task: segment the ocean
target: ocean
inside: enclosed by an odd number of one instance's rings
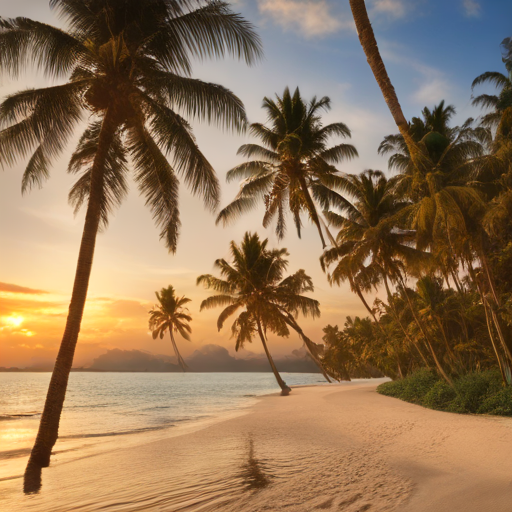
[[[62,462],[108,450],[121,435],[124,446],[137,444],[143,441],[176,435],[185,430],[202,428],[207,424],[231,415],[235,415],[252,405],[259,396],[280,391],[272,373],[100,373],[72,372],[70,379],[59,431],[59,440],[55,447],[55,458]],[[0,480],[20,477],[35,437],[51,373],[0,373]],[[283,373],[282,377],[290,385],[308,385],[326,383],[320,374],[292,374]]]

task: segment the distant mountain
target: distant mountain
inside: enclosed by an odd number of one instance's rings
[[[94,359],[90,367],[74,368],[73,371],[100,372],[181,372],[175,357],[151,353],[139,350],[112,349]],[[245,353],[245,357],[233,357],[226,348],[213,344],[208,344],[195,351],[192,355],[184,359],[192,372],[271,372],[271,367],[265,355],[259,354]],[[303,347],[299,350],[295,350],[288,356],[273,359],[280,372],[301,373],[319,373],[318,368]],[[52,365],[39,365],[23,369],[15,368],[0,368],[0,372],[17,372],[53,371]]]
[[[90,371],[128,372],[180,372],[181,368],[176,364],[176,358],[164,355],[155,355],[148,352],[137,350],[130,350],[112,349],[96,358],[88,369]]]

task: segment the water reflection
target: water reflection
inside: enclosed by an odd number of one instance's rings
[[[251,435],[248,439],[248,454],[247,463],[244,464],[242,470],[242,478],[248,489],[253,490],[261,489],[266,487],[271,483],[272,475],[264,473],[265,465],[255,457],[254,448],[254,441]]]

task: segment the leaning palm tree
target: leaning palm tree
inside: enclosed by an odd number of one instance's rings
[[[179,365],[185,371],[189,369],[179,351],[174,337],[174,333],[178,332],[185,340],[190,341],[191,328],[189,323],[192,319],[185,305],[192,300],[184,296],[178,298],[172,285],[166,288],[162,288],[160,292],[155,292],[159,304],[153,307],[150,311],[149,328],[152,332],[153,340],[158,337],[163,338],[167,330]]]
[[[328,230],[320,217],[318,203],[324,209],[343,200],[336,192],[339,179],[335,165],[357,156],[357,151],[353,145],[342,143],[328,148],[328,141],[331,136],[350,137],[350,129],[344,123],[334,123],[322,126],[320,112],[330,110],[330,98],[324,97],[319,100],[315,97],[307,104],[301,96],[298,87],[292,95],[287,87],[276,101],[264,97],[263,107],[267,112],[270,127],[257,122],[250,125],[252,134],[261,139],[263,144],[247,144],[240,147],[237,153],[249,158],[258,158],[241,164],[229,171],[226,177],[228,182],[237,179],[242,179],[240,190],[234,200],[219,213],[217,221],[226,224],[254,208],[263,200],[265,205],[263,226],[267,227],[277,216],[276,233],[280,240],[284,237],[286,230],[286,214],[290,210],[300,239],[302,228],[301,213],[305,213],[317,228],[323,247],[326,247],[323,230]]]
[[[35,445],[28,465],[41,468],[49,465],[51,450],[57,439],[59,422],[83,314],[98,229],[107,224],[109,215],[127,193],[128,156],[132,161],[134,179],[145,198],[168,249],[175,252],[179,231],[178,174],[211,210],[218,204],[219,184],[214,170],[198,147],[186,117],[218,122],[229,128],[244,130],[246,118],[242,102],[224,87],[191,78],[191,59],[232,54],[251,63],[261,54],[260,42],[251,25],[221,1],[151,0],[127,0],[120,2],[105,0],[51,0],[50,5],[67,21],[67,32],[27,18],[0,19],[0,71],[16,76],[28,62],[33,62],[49,76],[67,79],[63,84],[36,90],[30,89],[9,96],[0,106],[0,164],[11,165],[19,158],[31,155],[23,179],[23,192],[48,178],[51,162],[63,149],[78,125],[86,118],[88,123],[69,165],[69,171],[82,173],[70,193],[70,202],[77,207],[87,204],[85,222],[67,323],[51,381]],[[166,155],[173,157],[170,164]]]
[[[422,147],[414,141],[410,134],[409,125],[405,117],[381,56],[373,30],[369,19],[368,14],[364,0],[349,0],[352,13],[361,45],[365,53],[368,62],[394,120],[409,149],[412,158],[416,166],[420,168],[427,164],[429,160]]]
[[[268,239],[261,241],[257,234],[246,233],[240,245],[232,241],[230,247],[232,263],[222,259],[216,260],[215,267],[220,271],[222,278],[207,274],[198,277],[197,282],[218,293],[202,301],[200,310],[224,306],[216,325],[220,331],[226,320],[231,316],[239,312],[232,326],[232,334],[236,341],[235,348],[236,352],[255,336],[259,336],[273,372],[284,396],[291,391],[279,374],[268,348],[266,333],[270,332],[278,336],[289,337],[290,327],[299,333],[315,361],[321,368],[319,347],[303,334],[295,319],[300,312],[305,316],[319,317],[319,302],[302,294],[313,291],[313,284],[311,278],[305,274],[304,270],[300,270],[288,277],[284,277],[288,262],[286,249],[267,249]]]

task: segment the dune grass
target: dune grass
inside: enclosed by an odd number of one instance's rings
[[[454,379],[454,388],[450,387],[445,381],[440,379],[436,372],[430,369],[420,369],[403,379],[381,384],[376,390],[381,394],[437,410],[465,414],[485,414],[505,416],[512,416],[512,387],[503,387],[499,370],[488,370],[469,373],[458,378]]]

